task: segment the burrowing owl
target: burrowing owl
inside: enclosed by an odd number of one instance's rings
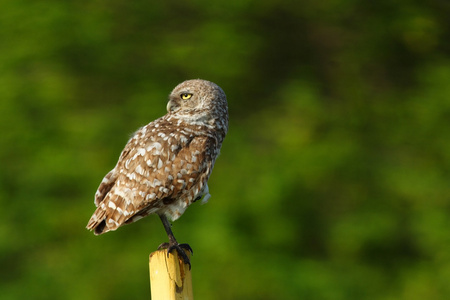
[[[123,150],[115,167],[103,179],[95,195],[95,204],[97,208],[88,223],[87,228],[97,235],[114,230],[123,225],[134,222],[150,214],[158,214],[169,237],[168,254],[174,249],[181,255],[186,263],[190,264],[187,256],[181,248],[186,248],[192,251],[188,244],[178,244],[171,230],[168,218],[173,221],[179,218],[191,203],[202,198],[206,202],[210,196],[207,183],[215,162],[228,129],[228,113],[226,95],[218,85],[208,81],[198,79],[186,81],[180,84],[171,92],[167,106],[167,114],[139,129],[128,142]]]

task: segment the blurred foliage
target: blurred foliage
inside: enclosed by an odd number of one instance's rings
[[[217,82],[227,93],[230,110],[230,129],[209,184],[212,198],[207,206],[193,205],[173,227],[179,242],[189,242],[194,249],[193,266],[194,292],[197,299],[448,299],[450,295],[450,74],[450,3],[443,0],[419,1],[391,1],[333,0],[319,1],[233,0],[215,3],[208,1],[55,1],[3,0],[0,15],[0,203],[4,214],[0,223],[0,299],[144,299],[149,297],[148,254],[167,239],[158,218],[153,216],[97,238],[84,228],[94,209],[93,196],[103,176],[113,167],[129,135],[139,127],[164,114],[167,95],[175,85],[186,79],[202,78]]]

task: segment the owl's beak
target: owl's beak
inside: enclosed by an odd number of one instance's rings
[[[176,107],[176,105],[173,100],[169,100],[168,104],[167,102],[167,107],[166,107],[168,112],[172,112]]]

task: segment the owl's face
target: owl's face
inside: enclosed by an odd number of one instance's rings
[[[226,97],[223,91],[214,83],[204,80],[197,79],[195,80],[188,80],[176,86],[169,96],[169,101],[167,105],[167,109],[169,113],[179,113],[201,111],[206,110],[213,111],[224,102],[226,103]]]

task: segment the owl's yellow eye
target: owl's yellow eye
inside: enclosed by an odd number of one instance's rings
[[[191,98],[193,94],[189,93],[183,93],[182,92],[181,97],[183,100],[187,100]]]

